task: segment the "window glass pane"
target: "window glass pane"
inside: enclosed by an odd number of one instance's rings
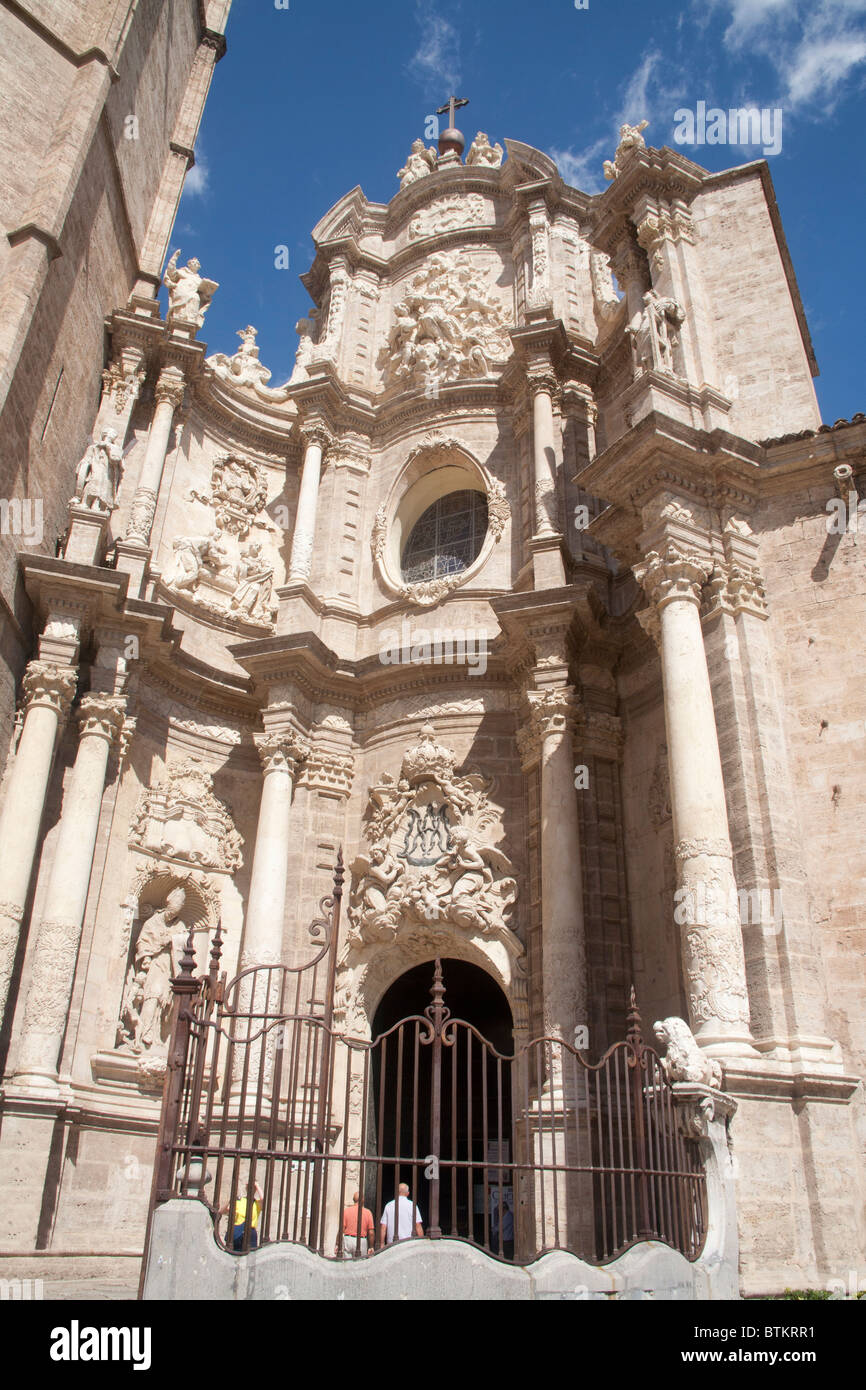
[[[478,556],[487,531],[487,499],[483,493],[468,489],[451,493],[439,499],[424,512],[413,528],[403,552],[402,563],[403,579],[408,582],[418,582],[460,572],[470,566]]]

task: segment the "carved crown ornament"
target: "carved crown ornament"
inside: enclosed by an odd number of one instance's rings
[[[229,808],[213,794],[213,776],[193,759],[166,768],[159,785],[144,790],[130,825],[130,845],[154,857],[206,869],[234,873],[242,864],[241,837],[235,828]]]
[[[426,932],[494,940],[503,944],[512,958],[523,954],[523,946],[508,924],[518,891],[510,859],[494,844],[502,813],[488,800],[493,783],[476,772],[456,773],[454,752],[436,740],[432,724],[422,726],[418,742],[406,750],[397,779],[387,773],[370,789],[365,832],[370,854],[359,854],[351,865],[352,883],[349,905],[348,957],[375,943],[397,942]]]
[[[494,545],[500,541],[511,515],[511,510],[503,483],[473,457],[458,440],[448,437],[430,435],[411,450],[387,500],[377,510],[371,534],[371,547],[376,575],[387,595],[423,608],[434,606],[474,576],[487,561]],[[413,493],[426,475],[449,467],[464,472],[466,488],[476,488],[480,480],[487,500],[488,529],[485,539],[475,560],[465,569],[427,581],[405,581],[403,577],[395,522],[398,517],[403,521],[401,540],[405,541],[418,515],[413,511]],[[428,505],[436,498],[427,497]]]

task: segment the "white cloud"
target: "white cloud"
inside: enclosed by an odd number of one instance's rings
[[[611,143],[607,137],[603,137],[581,151],[555,148],[549,152],[566,183],[588,193],[601,192],[605,185],[602,170],[603,158],[612,156]]]
[[[777,100],[788,112],[808,104],[829,115],[846,92],[860,65],[866,62],[866,28],[862,22],[866,11],[866,0],[760,0],[716,0],[716,6],[731,14],[723,41],[730,51],[740,56],[745,48],[768,59],[776,71],[781,90]]]
[[[437,89],[443,92],[443,99],[455,91],[461,79],[460,64],[460,42],[458,33],[453,24],[435,9],[431,0],[418,0],[416,7],[416,18],[422,32],[420,43],[409,63],[409,72],[428,89]]]
[[[194,165],[188,172],[185,178],[183,192],[190,197],[202,196],[208,188],[209,180],[209,165],[200,146],[196,153],[196,161]]]

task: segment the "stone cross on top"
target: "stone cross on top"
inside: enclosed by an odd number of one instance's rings
[[[464,136],[455,128],[455,109],[468,105],[469,98],[458,98],[452,95],[446,104],[437,109],[436,114],[440,115],[448,113],[448,128],[439,136],[438,147],[440,156],[450,151],[454,151],[459,158],[465,145]]]

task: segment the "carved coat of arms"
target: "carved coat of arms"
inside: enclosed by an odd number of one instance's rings
[[[403,933],[445,924],[471,934],[512,937],[507,919],[518,894],[510,860],[490,842],[490,829],[500,817],[487,798],[491,783],[477,773],[460,776],[454,770],[455,754],[435,740],[432,725],[424,724],[419,743],[405,752],[398,781],[387,775],[370,792],[366,834],[371,847],[369,855],[360,854],[352,864],[353,884],[349,907],[351,943],[391,940]]]

